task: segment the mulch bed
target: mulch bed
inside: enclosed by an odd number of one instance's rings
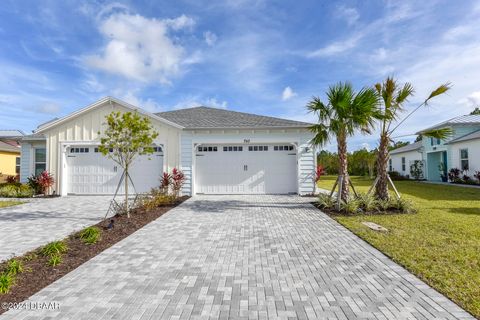
[[[336,209],[328,208],[323,208],[318,205],[318,202],[311,202],[311,204],[321,211],[328,215],[333,217],[344,216],[352,217],[353,216],[362,216],[383,215],[403,215],[407,214],[403,212],[402,211],[393,209],[389,209],[388,211],[370,211],[366,212],[364,211],[354,214],[347,213],[344,211],[337,211]]]
[[[38,253],[40,248],[34,250],[16,258],[22,262],[25,271],[15,276],[15,282],[8,293],[4,294],[0,294],[0,304],[5,303],[10,304],[22,302],[42,289],[94,257],[100,253],[128,236],[149,223],[155,220],[171,209],[175,207],[189,198],[187,195],[178,199],[176,203],[171,205],[162,206],[150,211],[140,210],[131,213],[130,219],[125,215],[117,216],[113,217],[114,221],[114,229],[108,229],[107,226],[112,218],[108,218],[95,225],[101,229],[101,239],[97,243],[89,245],[82,242],[77,233],[71,235],[64,240],[68,247],[68,251],[62,255],[62,262],[58,265],[53,267],[48,264],[49,257],[45,257]],[[0,264],[0,272],[6,269],[7,260]],[[0,314],[8,310],[0,308]]]

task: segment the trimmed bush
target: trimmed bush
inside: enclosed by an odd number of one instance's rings
[[[33,197],[34,193],[34,190],[27,185],[24,185],[16,183],[7,183],[9,184],[4,184],[0,185],[0,197],[17,198],[26,198]]]

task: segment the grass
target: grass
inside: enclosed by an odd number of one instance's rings
[[[340,223],[406,268],[433,287],[444,294],[478,318],[480,318],[480,189],[458,187],[456,186],[427,184],[413,181],[396,181],[395,185],[404,198],[412,200],[419,213],[403,215],[345,216],[333,217]],[[356,189],[361,192],[367,192],[372,183],[369,179],[358,177],[351,177]],[[389,229],[388,233],[381,233],[371,230],[360,223],[364,221],[372,221]],[[325,176],[318,183],[318,187],[330,190],[333,186],[336,176]]]
[[[14,201],[0,201],[0,208],[2,208],[18,205],[23,203],[24,202]]]

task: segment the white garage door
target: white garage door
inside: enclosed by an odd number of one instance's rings
[[[122,173],[122,169],[118,164],[102,155],[95,146],[77,146],[69,148],[67,156],[67,162],[68,172],[67,174],[68,194],[114,194],[120,179]],[[134,183],[137,192],[140,193],[148,192],[151,188],[159,186],[160,182],[160,178],[163,172],[163,153],[161,147],[154,147],[155,152],[151,155],[137,157],[130,171],[130,175]],[[122,193],[124,189],[123,184],[119,192]]]
[[[202,145],[197,147],[196,152],[195,181],[196,193],[215,194],[284,194],[297,192],[297,163],[296,150],[293,145],[283,144],[264,144],[262,145]]]

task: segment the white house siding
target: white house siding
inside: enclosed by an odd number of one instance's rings
[[[183,191],[186,194],[191,194],[195,192],[194,187],[195,165],[194,163],[195,159],[193,156],[195,146],[202,143],[225,143],[240,144],[275,143],[296,143],[298,151],[298,193],[303,194],[314,193],[315,157],[315,151],[309,144],[311,137],[311,133],[305,129],[298,129],[252,130],[244,129],[242,130],[187,130],[183,132],[181,142],[181,168],[185,172],[187,179]]]
[[[404,152],[393,154],[391,154],[392,166],[392,171],[395,171],[399,173],[403,176],[404,176],[408,175],[411,179],[412,178],[410,172],[410,165],[414,163],[415,160],[423,160],[422,157],[422,153],[421,153],[417,151],[406,151],[408,152]],[[405,157],[405,171],[403,170],[402,169],[402,157]],[[424,170],[425,172],[425,167]]]
[[[449,168],[457,168],[461,169],[460,152],[461,149],[468,149],[469,168],[468,175],[472,176],[476,171],[480,171],[480,138],[475,140],[471,140],[454,143],[450,144],[451,164],[450,162]]]
[[[21,146],[21,159],[20,178],[20,182],[25,183],[27,182],[27,178],[33,173],[34,169],[33,170],[34,164],[34,149],[37,147],[45,147],[45,141],[22,141]]]
[[[47,138],[47,170],[53,174],[56,180],[55,189],[59,194],[65,193],[61,186],[62,174],[62,159],[64,150],[61,150],[62,146],[66,146],[71,143],[74,144],[87,143],[98,143],[100,138],[98,132],[103,130],[103,125],[105,120],[105,116],[109,114],[113,111],[127,112],[131,110],[115,103],[106,103],[100,106],[61,124],[43,132]],[[151,119],[153,126],[159,135],[155,143],[164,145],[164,170],[170,170],[179,165],[179,155],[178,142],[180,138],[180,130],[176,128],[166,125],[155,119]]]

